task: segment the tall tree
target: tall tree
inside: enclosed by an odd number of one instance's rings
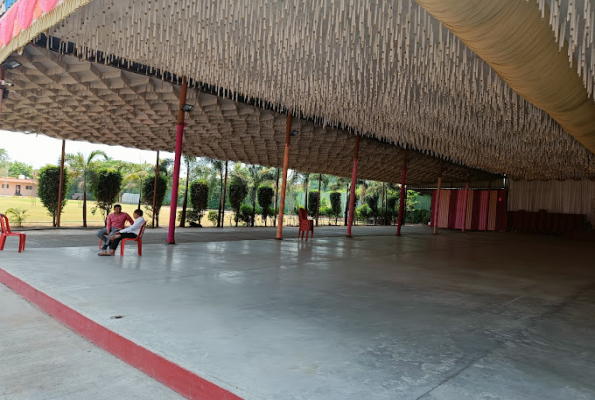
[[[315,214],[316,222],[315,222],[317,227],[318,225],[319,217],[321,204],[322,202],[322,188],[327,189],[330,182],[330,177],[327,175],[321,174],[317,174],[314,178],[318,180],[318,190],[319,196],[318,203]]]
[[[93,151],[86,157],[80,152],[73,154],[65,154],[65,162],[68,164],[70,175],[75,178],[82,178],[83,202],[83,207],[82,211],[83,217],[83,227],[87,227],[87,183],[93,179],[92,175],[94,174],[98,164],[94,160],[99,157],[108,158],[105,152],[98,150]]]
[[[67,201],[63,196],[61,204],[58,203],[60,180],[60,167],[51,165],[47,165],[41,169],[38,178],[38,195],[42,203],[48,210],[49,215],[52,216],[52,221],[54,228],[56,225],[56,218],[59,212],[61,213]],[[67,170],[64,169],[62,187],[62,193],[68,193],[69,175]]]
[[[249,190],[248,185],[245,179],[240,175],[233,175],[231,180],[230,187],[230,201],[231,205],[235,212],[235,222],[237,227],[238,225],[240,210],[242,203],[246,197]]]
[[[249,197],[252,204],[252,216],[250,225],[253,227],[254,225],[256,210],[257,189],[261,182],[261,176],[260,174],[264,167],[257,165],[247,165],[247,176],[249,180]]]
[[[193,213],[195,213],[198,220],[199,227],[201,225],[201,221],[204,211],[208,205],[208,199],[209,187],[205,181],[194,181],[191,186],[191,192],[190,198],[193,209]]]
[[[271,207],[273,201],[274,189],[269,185],[263,185],[258,188],[258,202],[262,210],[261,214],[266,228],[267,225],[267,217],[269,216]]]
[[[167,190],[168,181],[166,177],[160,173],[155,180],[155,175],[150,175],[145,179],[143,187],[143,200],[146,208],[150,213],[155,215],[155,227],[159,227],[159,215]],[[157,189],[156,194],[155,209],[153,209],[153,202],[155,190],[155,181],[157,181]],[[174,208],[172,212],[176,212]]]
[[[344,225],[347,226],[347,218],[349,210],[350,192],[350,187],[351,179],[347,178],[340,177],[336,179],[334,184],[330,188],[335,191],[340,190],[345,186],[346,194],[346,199],[344,215]]]
[[[17,161],[9,163],[8,172],[8,176],[13,178],[17,178],[21,175],[27,177],[32,178],[33,174],[33,167],[25,163]]]
[[[335,216],[335,225],[337,225],[339,215],[341,214],[341,193],[339,192],[334,192],[330,193],[330,198],[332,213],[333,216]]]
[[[227,187],[228,169],[228,161],[226,161],[225,164],[225,178],[223,184],[223,193],[222,206],[221,225],[219,226],[223,227],[224,225],[225,210],[226,204]]]
[[[205,159],[210,163],[212,167],[219,175],[219,180],[220,184],[219,195],[218,214],[217,223],[217,227],[220,227],[223,223],[221,216],[222,210],[224,210],[225,205],[223,203],[223,191],[225,190],[224,177],[224,169],[226,164],[224,161],[212,158]]]
[[[138,187],[139,191],[138,208],[140,209],[142,202],[142,193],[143,183],[145,179],[149,176],[151,167],[145,162],[140,164],[134,163],[126,163],[124,167],[122,168],[123,172],[123,186],[126,187],[134,188]]]
[[[250,185],[249,194],[252,204],[252,216],[251,225],[253,228],[255,221],[256,209],[257,191],[261,184],[270,181],[274,180],[275,176],[274,170],[270,168],[266,168],[258,165],[249,165],[247,168],[247,175],[250,181]]]
[[[180,220],[180,227],[185,227],[187,207],[188,201],[189,187],[189,183],[191,179],[192,170],[195,166],[197,162],[197,157],[191,156],[184,156],[183,161],[186,168],[186,175],[185,190],[184,192],[182,208]]]
[[[0,148],[0,162],[1,162],[5,161],[9,159],[7,151],[4,148]]]
[[[103,168],[97,171],[96,176],[96,182],[93,186],[92,190],[96,200],[96,208],[102,209],[102,213],[105,222],[113,206],[118,199],[122,185],[123,177],[120,171],[116,170]],[[95,208],[92,212],[95,212]]]
[[[302,172],[294,171],[289,182],[290,186],[294,186],[300,184],[302,186],[304,193],[304,208],[308,211],[308,192],[310,180],[311,173]]]

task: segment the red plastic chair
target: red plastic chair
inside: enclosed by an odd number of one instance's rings
[[[121,240],[121,256],[125,255],[124,254],[124,250],[125,242],[128,241],[133,241],[137,242],[138,251],[138,255],[142,257],[142,240],[147,222],[144,222],[140,229],[139,234],[136,238],[125,238]]]
[[[298,238],[304,238],[304,233],[306,233],[306,242],[310,233],[313,239],[314,225],[314,221],[309,219],[308,219],[306,210],[302,208],[299,212],[299,225]]]
[[[4,250],[5,241],[8,236],[19,236],[19,248],[18,252],[24,251],[26,242],[26,235],[23,233],[13,233],[10,228],[8,219],[6,215],[0,213],[0,225],[1,229],[0,238],[0,250]]]

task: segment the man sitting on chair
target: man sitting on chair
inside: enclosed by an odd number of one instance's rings
[[[133,220],[128,213],[122,212],[122,207],[117,203],[114,207],[114,211],[112,214],[108,215],[106,227],[99,230],[96,234],[104,243],[101,249],[105,251],[108,247],[108,243],[113,233],[124,228],[125,226],[125,222],[127,221],[131,224],[133,224]]]
[[[127,228],[122,229],[113,233],[110,238],[109,247],[109,251],[100,252],[98,255],[101,256],[114,256],[116,250],[119,244],[122,239],[130,238],[132,239],[137,238],[142,226],[145,222],[143,215],[143,210],[138,209],[134,211],[133,215],[135,219],[133,224]]]

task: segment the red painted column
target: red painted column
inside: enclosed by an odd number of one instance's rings
[[[288,111],[286,126],[286,138],[284,154],[283,171],[282,178],[281,197],[279,207],[278,221],[276,239],[281,240],[283,239],[282,235],[285,204],[287,181],[288,170],[290,149],[291,145],[291,124],[292,116],[291,111]]]
[[[348,221],[347,228],[347,237],[352,238],[352,227],[353,219],[355,211],[355,200],[356,184],[357,174],[358,156],[360,135],[356,132],[355,145],[354,156],[352,176],[350,194],[350,201]]]
[[[403,223],[404,219],[405,206],[406,196],[405,198],[406,192],[406,178],[407,156],[407,148],[404,149],[403,160],[402,174],[401,185],[400,198],[398,220],[397,231],[396,235],[399,236],[401,235],[401,227]]]
[[[468,204],[469,184],[467,181],[465,189],[465,193],[463,215],[463,221],[462,232],[464,233],[466,230],[466,220]]]
[[[60,169],[59,186],[59,191],[57,207],[56,227],[60,227],[62,209],[61,205],[63,197],[63,185],[64,173],[65,151],[65,139],[62,140],[61,161]]]
[[[172,187],[172,193],[170,207],[170,217],[167,241],[168,244],[175,244],[175,225],[177,210],[180,164],[182,152],[183,134],[185,124],[184,121],[184,111],[181,110],[186,101],[187,85],[187,80],[185,76],[183,78],[180,95],[180,101],[178,115],[178,122],[176,132],[176,145],[175,152],[174,169]]]
[[[433,235],[438,233],[438,229],[439,221],[438,222],[440,208],[442,180],[443,168],[442,160],[440,160],[440,171],[438,180],[436,197],[435,206],[435,211]]]
[[[157,190],[159,171],[159,150],[157,151],[155,168],[154,187],[153,199],[152,210],[153,210],[152,215],[152,228],[155,228],[155,214],[156,204]]]

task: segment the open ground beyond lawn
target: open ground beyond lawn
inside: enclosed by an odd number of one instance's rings
[[[179,245],[147,244],[141,258],[131,249],[125,257],[97,258],[95,245],[80,247],[31,248],[20,254],[12,248],[0,253],[0,268],[108,329],[243,398],[250,399],[592,399],[595,392],[595,286],[594,251],[592,244],[551,237],[515,234],[442,232],[434,237],[426,227],[405,227],[402,238],[394,237],[394,228],[354,227],[354,240],[344,239],[344,229],[320,229],[316,238],[308,242],[291,239],[280,241],[238,235],[275,235],[272,229],[208,230],[178,233]],[[295,237],[288,228],[286,238]]]

